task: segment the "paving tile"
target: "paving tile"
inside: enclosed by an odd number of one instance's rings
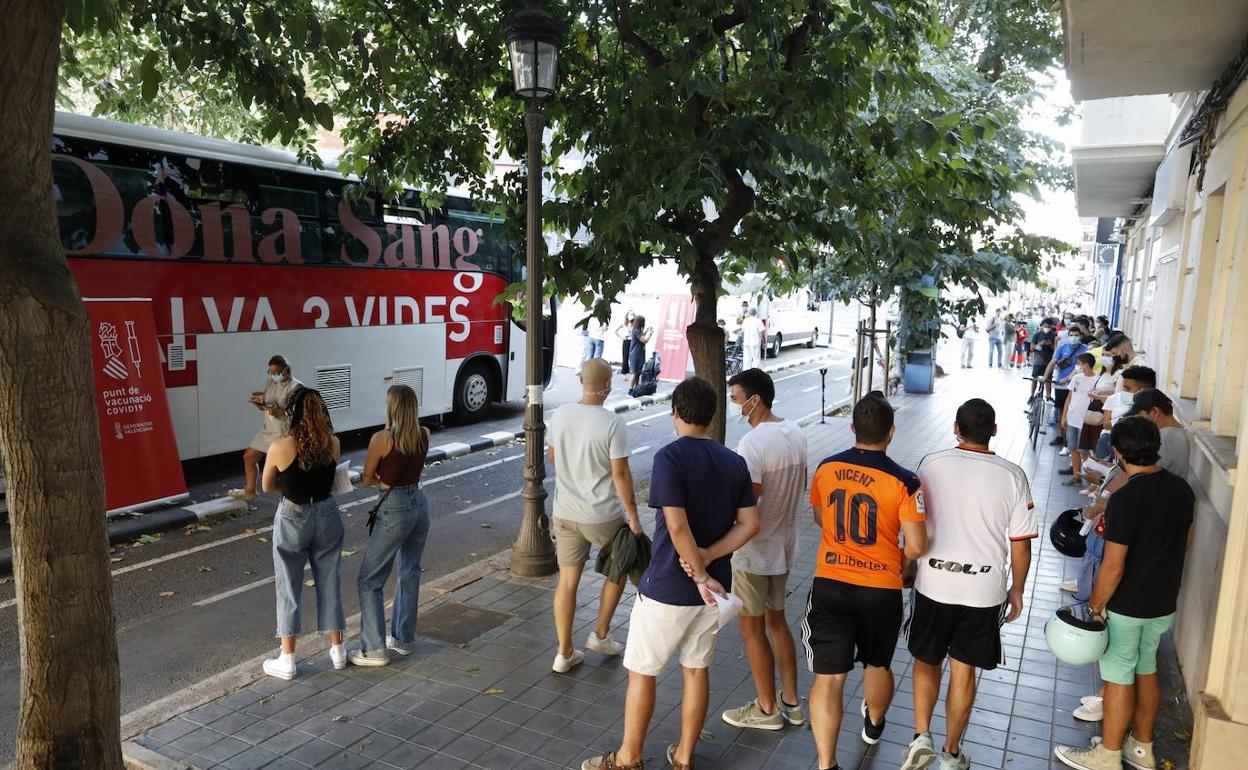
[[[314,767],[341,751],[340,747],[317,738],[313,738],[287,754],[288,758],[295,760]]]
[[[277,759],[277,755],[256,746],[252,746],[223,762],[222,766],[231,770],[256,770],[267,765]]]

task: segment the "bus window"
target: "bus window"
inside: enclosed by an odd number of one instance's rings
[[[318,190],[288,186],[271,185],[262,183],[258,185],[259,200],[261,212],[273,209],[283,209],[293,211],[299,219],[300,239],[302,264],[320,264],[324,262],[322,249],[320,209],[318,203]],[[275,224],[264,225],[260,222],[256,222],[259,228],[252,232],[267,232],[276,228]]]

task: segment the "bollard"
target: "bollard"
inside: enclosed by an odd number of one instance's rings
[[[821,416],[820,423],[825,424],[826,402],[826,380],[827,368],[824,367],[819,369],[821,377]]]

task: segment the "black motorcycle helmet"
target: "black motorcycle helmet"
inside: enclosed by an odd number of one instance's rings
[[[1050,528],[1050,540],[1055,549],[1060,553],[1068,557],[1079,558],[1083,557],[1086,551],[1086,536],[1081,533],[1084,522],[1081,509],[1068,509],[1055,518]]]

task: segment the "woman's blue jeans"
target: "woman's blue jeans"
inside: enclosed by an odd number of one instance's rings
[[[322,632],[345,630],[345,619],[341,596],[340,565],[344,531],[338,505],[332,497],[325,500],[298,505],[283,498],[276,511],[272,535],[272,549],[275,571],[277,637],[297,636],[301,631],[301,601],[304,585],[304,566],[310,562],[317,603],[317,629]]]
[[[1104,540],[1093,528],[1086,537],[1086,550],[1082,562],[1075,598],[1079,601],[1086,601],[1090,598],[1095,582],[1096,575],[1103,558],[1104,546]]]
[[[415,485],[394,488],[379,509],[377,522],[368,542],[358,580],[358,589],[361,612],[361,636],[363,649],[368,652],[385,650],[384,586],[396,561],[398,573],[394,599],[391,635],[398,641],[408,643],[414,641],[421,579],[421,560],[429,529],[429,506],[425,493]]]

